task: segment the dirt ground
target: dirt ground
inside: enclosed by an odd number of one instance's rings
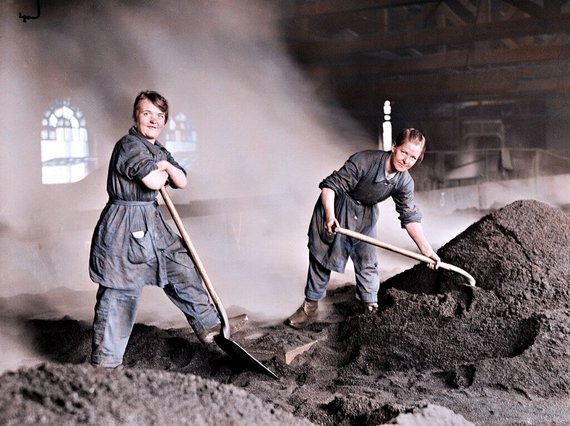
[[[115,370],[98,369],[89,365],[90,325],[69,317],[51,321],[9,316],[8,300],[2,301],[3,320],[25,322],[31,345],[47,362],[4,373],[0,379],[0,423],[8,425],[51,424],[94,424],[163,425],[169,424],[264,425],[283,424],[352,425],[570,425],[570,217],[561,210],[536,201],[517,201],[482,218],[437,251],[445,262],[462,267],[474,276],[478,286],[470,288],[459,274],[443,270],[431,271],[420,264],[384,282],[380,292],[381,308],[377,315],[363,315],[354,301],[354,287],[350,284],[330,291],[322,305],[319,321],[299,332],[282,324],[251,323],[231,338],[279,377],[276,379],[227,354],[216,345],[202,347],[189,329],[163,329],[137,323],[128,347],[123,368]],[[291,360],[285,356],[306,345],[306,350]]]

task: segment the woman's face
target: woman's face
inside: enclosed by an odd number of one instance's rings
[[[165,114],[148,99],[144,99],[138,104],[137,113],[136,126],[141,135],[153,144],[160,134],[165,124]]]
[[[417,161],[421,155],[423,147],[422,143],[407,141],[398,147],[392,145],[391,163],[393,171],[397,171],[402,172],[409,170]]]

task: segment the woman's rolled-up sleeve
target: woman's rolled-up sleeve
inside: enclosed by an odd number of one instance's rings
[[[398,185],[398,188],[392,195],[402,228],[406,225],[413,222],[421,222],[422,215],[414,200],[414,180],[406,173],[406,179]]]

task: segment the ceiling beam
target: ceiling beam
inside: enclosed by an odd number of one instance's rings
[[[477,49],[450,51],[443,54],[424,55],[420,57],[376,60],[372,63],[361,60],[356,60],[348,62],[335,62],[327,64],[327,67],[336,78],[358,79],[368,76],[380,75],[387,76],[405,73],[435,71],[449,68],[460,69],[468,69],[474,67],[479,67],[551,61],[570,59],[570,45],[552,45],[550,46],[528,46],[512,49],[503,49],[481,50]],[[310,66],[306,68],[309,72],[316,72],[322,70],[320,66]]]
[[[281,19],[312,17],[334,14],[341,14],[376,9],[383,9],[414,5],[423,5],[427,3],[437,3],[443,0],[348,0],[333,0],[323,1],[301,2],[293,0],[280,1],[278,5],[279,14]]]
[[[538,18],[545,18],[548,14],[546,9],[541,7],[535,3],[529,0],[501,0],[504,2],[511,5],[525,13],[531,16]],[[550,1],[553,4],[552,0],[546,0],[546,2]],[[549,9],[549,12],[552,13],[552,9]]]
[[[291,42],[295,49],[302,51],[306,49],[310,50],[312,55],[312,62],[335,57],[383,50],[424,47],[436,45],[459,44],[469,44],[474,42],[546,34],[551,34],[568,31],[570,24],[570,13],[543,19],[530,18],[488,23],[413,31],[394,33],[381,33],[371,36],[365,36],[355,37],[349,40],[342,40],[336,39],[328,41],[304,40],[298,43],[292,39]]]
[[[564,92],[570,95],[570,77],[566,71],[568,67],[568,62],[563,65],[557,64],[546,67],[532,67],[528,68],[516,67],[491,71],[477,72],[466,72],[455,74],[420,76],[387,79],[375,82],[368,82],[364,84],[339,84],[336,88],[337,97],[345,105],[368,103],[373,99],[378,100],[412,98],[420,99],[424,102],[430,99],[478,99],[485,98],[489,99],[507,96],[530,96],[542,91],[553,91],[557,94]]]

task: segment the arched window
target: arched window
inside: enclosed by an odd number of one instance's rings
[[[177,162],[181,164],[186,169],[191,167],[197,158],[197,133],[185,114],[181,113],[175,115],[170,117],[164,137],[165,146],[172,154]]]
[[[86,177],[90,171],[90,164],[88,134],[83,114],[68,100],[57,100],[50,105],[44,114],[42,121],[41,140],[42,184],[57,184],[77,182]]]

